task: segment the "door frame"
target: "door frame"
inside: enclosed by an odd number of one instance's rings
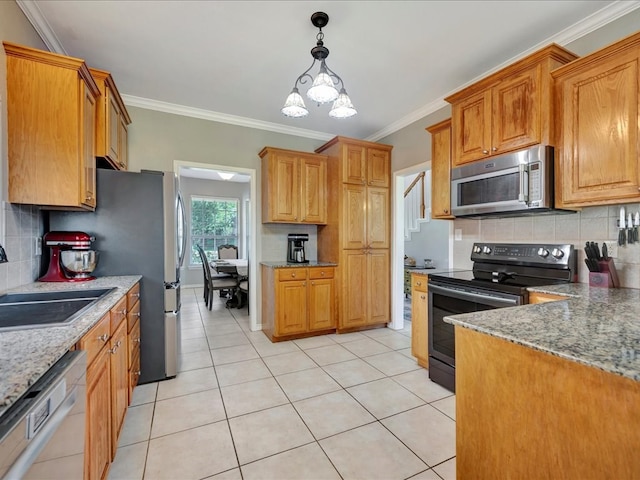
[[[248,250],[249,266],[249,277],[253,286],[249,290],[249,294],[248,298],[250,315],[250,327],[251,331],[261,330],[261,325],[258,324],[257,309],[257,300],[258,271],[257,267],[259,260],[257,255],[258,213],[256,209],[257,189],[257,173],[256,169],[225,165],[212,164],[174,160],[174,172],[179,176],[181,167],[186,167],[213,170],[222,170],[226,172],[234,172],[250,176],[250,185],[248,218],[245,218],[245,223],[248,228],[249,240]],[[244,207],[241,203],[240,208]],[[244,232],[246,238],[247,232]]]

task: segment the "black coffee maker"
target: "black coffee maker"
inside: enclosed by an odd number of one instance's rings
[[[305,248],[304,244],[308,241],[308,234],[288,234],[288,235],[287,263],[308,263],[308,260],[306,259]]]

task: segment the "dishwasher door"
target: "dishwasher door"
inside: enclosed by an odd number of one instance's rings
[[[84,452],[86,401],[86,353],[82,351],[72,351],[67,353],[42,376],[0,419],[0,477],[4,480],[35,479],[82,479],[84,475]]]

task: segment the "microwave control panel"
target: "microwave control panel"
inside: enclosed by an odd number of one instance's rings
[[[543,199],[542,198],[541,184],[542,180],[542,167],[541,162],[534,162],[529,165],[529,203],[538,202]]]

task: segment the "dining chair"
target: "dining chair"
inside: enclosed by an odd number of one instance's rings
[[[228,244],[224,244],[219,246],[218,247],[218,259],[222,260],[227,259],[238,259],[238,247],[234,245]]]
[[[200,245],[195,245],[198,251],[202,262],[204,278],[204,295],[205,305],[207,305],[210,311],[212,308],[213,292],[216,291],[228,290],[232,292],[236,289],[238,282],[237,278],[231,275],[218,273],[212,273],[206,254]]]
[[[239,301],[238,308],[243,308],[245,300],[247,302],[247,306],[248,314],[250,314],[249,291],[249,261],[247,261],[247,276],[240,278],[238,283]]]

